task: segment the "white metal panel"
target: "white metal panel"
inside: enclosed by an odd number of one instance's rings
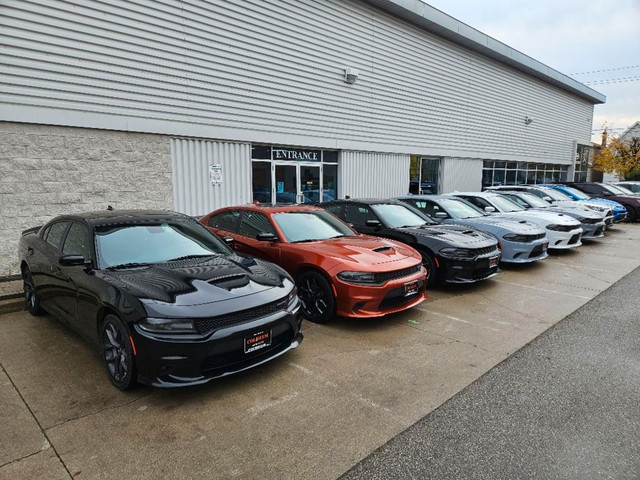
[[[481,159],[463,158],[442,158],[440,165],[440,180],[439,193],[449,193],[455,191],[481,191],[482,187],[482,176],[483,162]]]
[[[249,144],[245,144],[174,138],[171,142],[171,150],[174,196],[174,210],[190,215],[201,216],[215,209],[227,206],[249,203],[251,199],[251,149]],[[209,177],[210,165],[219,164],[222,168],[222,184],[212,185]]]
[[[456,45],[360,0],[233,0],[214,2],[199,0],[69,0],[61,3],[44,0],[5,0],[0,7],[0,34],[3,45],[0,55],[0,119],[140,131],[228,140],[430,155],[571,163],[572,141],[585,144],[590,140],[594,104],[480,54]],[[351,86],[342,81],[344,67],[358,68],[361,77]],[[525,116],[535,119],[525,126]]]
[[[339,194],[341,198],[348,196],[352,198],[388,198],[408,193],[409,181],[410,155],[401,154],[389,154],[368,152],[342,151],[340,156],[339,169]]]

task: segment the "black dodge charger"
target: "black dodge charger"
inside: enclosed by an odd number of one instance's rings
[[[285,271],[270,263],[236,254],[221,240],[193,219],[179,213],[156,211],[102,211],[57,217],[44,226],[25,230],[20,240],[19,251],[25,296],[29,311],[35,316],[45,310],[76,330],[99,348],[110,380],[117,388],[128,389],[138,382],[163,387],[200,384],[212,379],[241,371],[268,361],[299,345],[302,340],[299,302],[293,281]]]
[[[498,265],[501,255],[496,238],[489,234],[468,227],[439,224],[425,214],[410,206],[394,200],[338,200],[321,204],[321,206],[352,226],[360,233],[378,236],[400,241],[416,249],[421,253],[427,272],[427,287],[439,282],[460,283],[470,283],[493,277],[498,271]]]

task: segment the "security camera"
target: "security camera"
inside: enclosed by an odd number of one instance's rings
[[[354,84],[358,78],[359,74],[357,70],[353,68],[346,68],[344,72],[344,81],[349,84]]]

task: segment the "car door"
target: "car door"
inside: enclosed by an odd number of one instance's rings
[[[37,260],[33,264],[33,273],[42,307],[49,312],[61,320],[66,322],[70,319],[65,314],[65,310],[60,307],[60,296],[65,294],[66,282],[61,270],[59,261],[61,244],[71,221],[63,220],[54,223],[47,227],[43,233],[40,252],[35,252],[33,256],[37,256]]]
[[[276,231],[268,216],[262,213],[249,210],[243,210],[238,229],[238,246],[237,250],[245,254],[264,259],[278,264],[280,260],[280,241],[273,241],[259,240],[256,238],[258,234],[263,233],[271,234],[278,238]]]
[[[61,298],[61,306],[69,315],[71,326],[81,334],[87,338],[95,340],[97,329],[96,323],[100,300],[98,294],[101,280],[92,274],[90,265],[94,266],[93,247],[91,241],[90,230],[86,224],[78,222],[73,222],[68,230],[61,249],[61,255],[81,255],[88,264],[82,265],[61,265],[62,276],[67,280],[64,294]]]

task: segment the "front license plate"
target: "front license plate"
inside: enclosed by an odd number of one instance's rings
[[[418,281],[415,281],[407,283],[404,286],[404,292],[405,296],[410,296],[418,293]]]
[[[547,250],[549,245],[549,243],[548,242],[544,242],[542,246],[543,250]]]
[[[255,333],[250,336],[244,338],[244,353],[250,353],[261,349],[271,345],[272,335],[272,331],[260,331]]]
[[[496,257],[490,257],[489,260],[489,264],[490,268],[493,267],[497,266],[499,262],[499,256],[494,256]]]

